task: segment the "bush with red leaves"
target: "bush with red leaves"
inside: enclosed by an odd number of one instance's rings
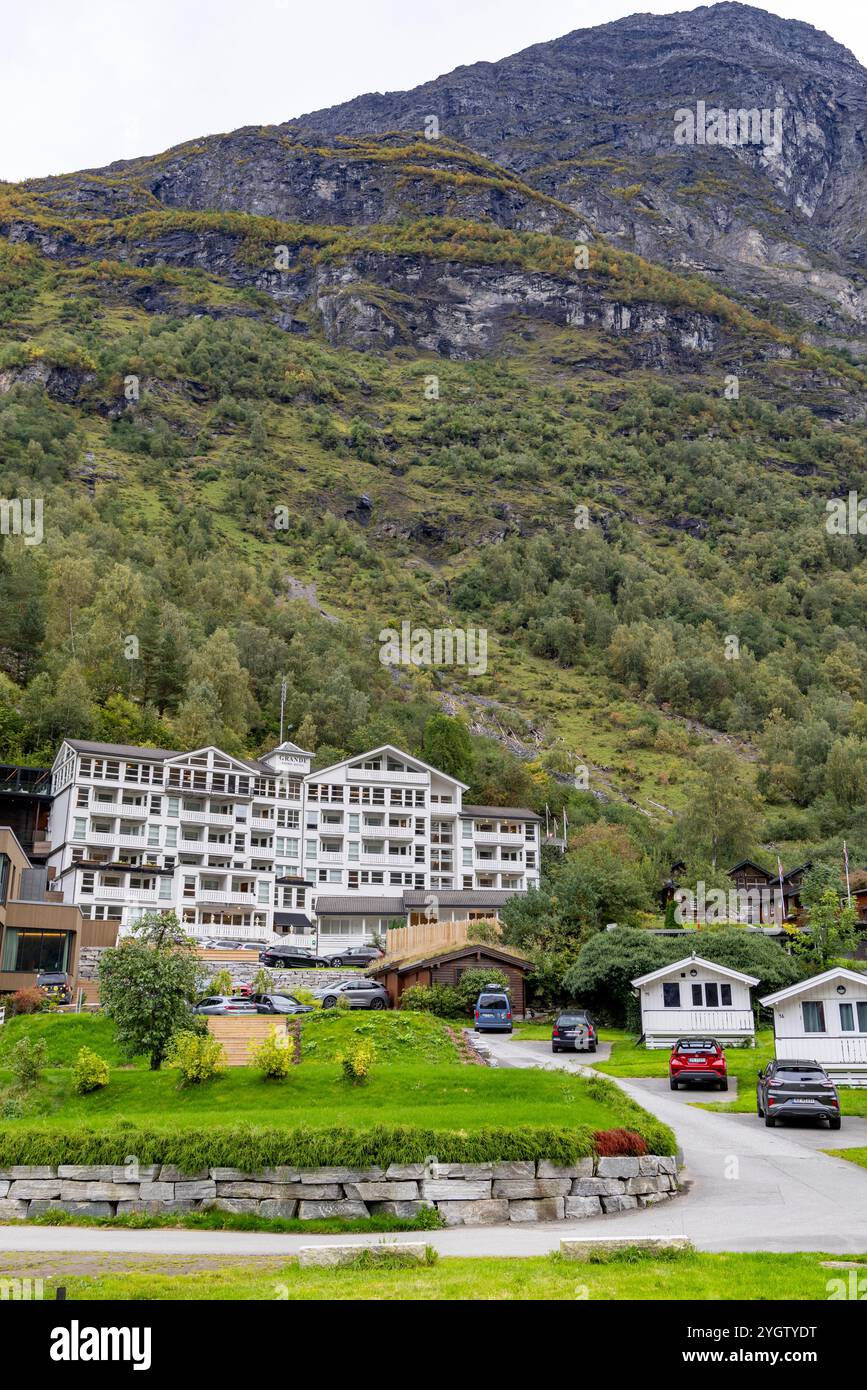
[[[648,1153],[648,1146],[645,1140],[636,1132],[622,1128],[594,1132],[594,1138],[597,1154],[602,1157],[627,1156],[640,1156]]]

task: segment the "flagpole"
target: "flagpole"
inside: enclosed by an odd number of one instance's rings
[[[847,892],[847,905],[851,906],[851,895],[849,869],[849,861],[848,852],[845,840],[844,839],[843,844],[844,861]]]

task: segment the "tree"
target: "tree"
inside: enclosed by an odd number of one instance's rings
[[[791,928],[790,935],[793,952],[809,966],[820,972],[828,969],[838,957],[855,948],[859,937],[855,908],[842,900],[840,870],[834,866],[820,863],[804,876],[801,898],[806,910],[807,924],[805,929]]]
[[[425,725],[423,739],[423,756],[428,763],[463,782],[469,783],[473,773],[473,751],[467,727],[459,720],[439,713],[431,716]]]
[[[696,759],[697,772],[688,786],[688,808],[679,819],[678,826],[682,846],[694,858],[707,859],[715,870],[721,862],[733,863],[747,854],[757,839],[759,799],[745,779],[738,759],[727,749],[714,746],[704,750]]]
[[[571,995],[615,1023],[638,1022],[631,980],[684,957],[691,948],[703,958],[756,977],[759,982],[755,991],[757,995],[767,994],[796,982],[803,974],[801,966],[772,939],[737,928],[713,929],[675,938],[659,936],[642,929],[620,929],[598,933],[585,942],[577,959],[565,973],[564,986]]]
[[[201,1020],[191,1011],[196,995],[198,967],[194,943],[183,934],[174,911],[158,914],[146,914],[117,947],[103,951],[99,966],[100,998],[105,1012],[114,1021],[118,1044],[127,1056],[148,1055],[152,1070],[158,1070],[167,1054],[172,1038],[180,1031],[201,1031]]]

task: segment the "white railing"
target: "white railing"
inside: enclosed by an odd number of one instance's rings
[[[519,832],[484,832],[476,831],[474,837],[476,844],[501,844],[507,846],[521,846],[524,842],[524,838]]]
[[[158,899],[157,889],[146,889],[130,888],[127,893],[128,898],[135,902],[146,902],[155,903]],[[163,899],[167,906],[171,903],[172,899]]]
[[[479,872],[498,872],[502,871],[518,875],[523,872],[523,865],[520,860],[516,861],[482,858],[477,856],[474,861],[475,870]]]
[[[256,895],[238,890],[215,890],[199,887],[196,892],[195,897],[197,901],[251,905],[257,905],[258,900]],[[258,904],[266,909],[268,904]]]
[[[365,866],[370,865],[400,868],[422,872],[425,867],[425,863],[416,861],[412,855],[391,854],[385,853],[372,853],[361,851],[361,861]]]
[[[97,899],[125,900],[128,895],[127,891],[124,887],[96,885],[93,891],[93,897]]]
[[[685,1034],[706,1034],[712,1037],[719,1036],[754,1034],[754,1019],[751,1009],[722,1008],[716,1009],[669,1008],[642,1010],[642,1026],[645,1034],[651,1035],[663,1032],[668,1035]]]
[[[276,817],[267,818],[265,817],[251,817],[249,823],[252,829],[271,831],[276,830]]]
[[[147,819],[150,815],[150,809],[146,806],[139,806],[122,803],[116,808],[120,815],[126,819]]]
[[[867,1065],[867,1036],[826,1035],[801,1033],[793,1037],[777,1037],[775,1041],[776,1056],[780,1059],[812,1059],[824,1064],[854,1064]]]
[[[185,852],[198,853],[205,853],[208,849],[208,843],[205,839],[195,840],[183,837],[179,837],[177,845],[178,850]],[[211,850],[214,851],[224,848],[228,849],[232,848],[228,845],[222,846],[217,845],[211,846]]]
[[[388,839],[412,839],[415,833],[413,825],[404,827],[398,826],[388,826],[386,827],[364,827],[368,829],[378,828],[383,829]]]
[[[410,772],[375,769],[349,768],[347,774],[349,781],[369,781],[381,783],[409,784],[414,785],[428,785],[428,775]]]
[[[90,832],[86,838],[88,843],[134,848],[143,848],[148,847],[144,835],[135,836],[104,832]]]
[[[235,825],[235,816],[216,813],[199,811],[189,811],[182,808],[179,813],[179,819],[190,823],[231,827]]]
[[[317,858],[317,863],[336,865],[342,864],[344,860],[344,856],[342,852],[338,851],[319,851]]]

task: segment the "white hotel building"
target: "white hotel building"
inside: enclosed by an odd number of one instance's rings
[[[69,739],[62,743],[53,766],[48,866],[53,889],[86,916],[128,927],[146,911],[174,910],[193,936],[265,937],[290,931],[302,943],[340,946],[366,939],[396,922],[490,918],[509,897],[539,884],[540,818],[528,809],[463,805],[466,785],[388,744],[311,773],[311,754],[286,741],[257,760],[240,759],[211,746],[186,753]]]

